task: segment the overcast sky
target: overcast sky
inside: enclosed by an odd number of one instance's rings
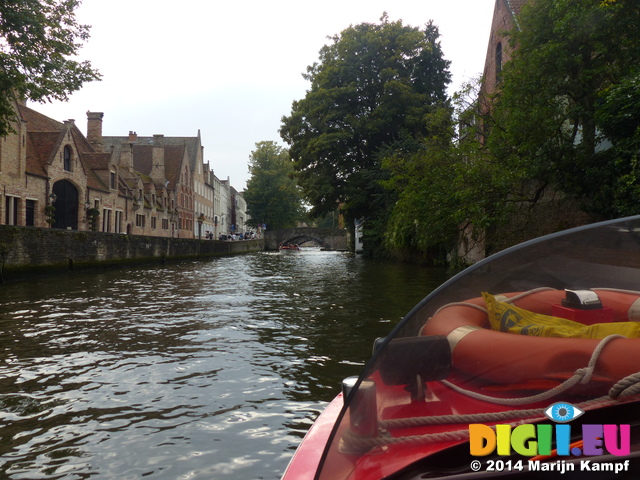
[[[192,0],[84,0],[77,12],[78,22],[92,26],[91,37],[81,51],[81,59],[89,59],[103,75],[103,81],[87,84],[66,103],[30,104],[33,108],[57,120],[75,119],[78,126],[86,134],[86,111],[104,112],[103,135],[124,136],[134,130],[138,135],[195,136],[200,129],[205,158],[220,179],[229,178],[236,189],[243,190],[249,177],[247,163],[256,142],[270,140],[286,147],[278,135],[281,117],[290,113],[293,101],[304,97],[309,85],[300,75],[317,60],[322,45],[333,43],[328,38],[350,26],[365,22],[377,23],[385,10],[391,21],[402,20],[405,25],[423,27],[431,18],[439,28],[445,58],[452,61],[453,90],[466,80],[482,72],[495,0],[325,0],[314,2],[299,0],[244,1]]]

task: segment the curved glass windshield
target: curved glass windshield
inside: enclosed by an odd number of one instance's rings
[[[488,425],[550,422],[550,413],[544,409],[561,401],[575,408],[556,411],[555,423],[571,413],[601,411],[635,400],[636,391],[628,391],[617,383],[640,368],[640,317],[640,217],[633,217],[570,230],[518,245],[474,265],[444,284],[419,303],[380,344],[349,395],[325,452],[317,478],[331,480],[353,478],[387,478],[419,461],[424,475],[443,476],[469,472],[470,424],[482,423]],[[610,422],[620,423],[619,417]]]

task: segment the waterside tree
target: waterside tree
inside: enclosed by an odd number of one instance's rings
[[[0,3],[0,137],[12,132],[11,124],[14,116],[14,103],[16,98],[42,102],[55,100],[64,101],[68,99],[69,94],[80,89],[84,83],[100,79],[100,74],[91,65],[90,61],[77,61],[73,59],[78,53],[82,45],[89,37],[89,26],[78,24],[75,15],[75,10],[80,5],[80,0],[5,0]]]
[[[256,227],[266,224],[268,229],[276,229],[294,227],[303,217],[303,207],[299,188],[293,178],[293,167],[287,150],[271,141],[256,142],[256,149],[252,151],[249,161],[249,170],[251,175],[248,181],[244,196],[247,206],[247,213],[250,218],[249,225]]]
[[[321,216],[340,208],[346,219],[347,225],[352,227],[354,219],[365,219],[365,243],[369,248],[381,246],[389,212],[396,199],[392,191],[384,188],[381,182],[388,178],[388,172],[382,168],[382,159],[397,149],[405,150],[415,148],[419,139],[429,134],[426,116],[447,103],[446,87],[450,80],[449,61],[445,60],[440,46],[438,28],[430,22],[422,29],[404,25],[401,21],[391,22],[385,13],[378,24],[364,23],[349,27],[331,38],[332,43],[321,48],[319,61],[308,67],[304,77],[312,84],[304,98],[293,103],[290,115],[282,118],[281,136],[289,145],[296,176],[313,215]]]

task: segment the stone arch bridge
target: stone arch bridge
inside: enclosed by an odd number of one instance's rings
[[[284,243],[288,243],[301,245],[307,242],[314,242],[320,245],[325,249],[330,250],[338,250],[342,251],[349,250],[348,233],[346,229],[319,228],[307,227],[273,230],[267,230],[264,235],[265,245],[265,250],[277,250],[279,246]]]

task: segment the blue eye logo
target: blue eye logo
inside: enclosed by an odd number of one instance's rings
[[[578,407],[577,407],[568,403],[560,402],[561,403],[556,403],[548,407],[544,412],[547,417],[551,420],[558,423],[565,423],[574,420],[582,415],[585,412]]]

